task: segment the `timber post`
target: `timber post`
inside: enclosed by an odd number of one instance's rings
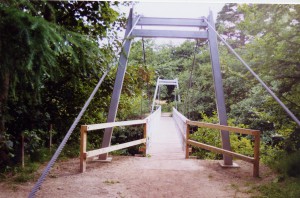
[[[87,142],[87,126],[83,125],[82,127],[81,125],[81,131],[80,148],[80,172],[82,173],[86,171],[86,151],[87,153],[86,149],[88,148],[86,148]]]
[[[253,172],[253,177],[259,177],[259,165],[260,155],[259,157],[260,153],[259,151],[260,145],[260,131],[257,131],[254,135],[254,155]]]
[[[143,150],[145,157],[147,153],[147,140],[148,142],[147,137],[147,121],[143,126],[143,138],[146,139],[145,145],[144,145],[145,147],[144,152]]]
[[[189,124],[186,123],[186,127],[187,125],[186,130],[186,143],[185,141],[186,146],[185,153],[186,151],[185,155],[185,158],[188,159],[189,159],[189,148],[188,143],[190,132],[190,128]]]

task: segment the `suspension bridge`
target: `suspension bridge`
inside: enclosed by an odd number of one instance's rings
[[[132,8],[127,19],[127,24],[124,41],[122,45],[117,73],[112,95],[111,102],[106,123],[82,125],[81,128],[80,153],[80,171],[85,172],[88,167],[87,159],[94,159],[95,157],[99,160],[107,161],[109,152],[115,151],[137,145],[141,145],[141,150],[143,150],[145,155],[157,160],[172,159],[189,159],[189,155],[192,147],[196,147],[208,150],[217,153],[223,154],[223,167],[235,167],[233,157],[253,164],[253,177],[259,177],[259,157],[260,131],[256,130],[227,126],[227,118],[218,49],[217,39],[218,37],[228,48],[245,66],[249,71],[281,106],[292,119],[300,126],[300,121],[294,115],[248,65],[216,31],[212,13],[211,11],[208,17],[203,17],[195,19],[171,18],[161,18],[145,17],[140,15],[134,16]],[[136,37],[149,38],[175,38],[194,39],[202,41],[208,41],[209,45],[213,75],[217,108],[218,112],[219,124],[206,123],[189,120],[175,108],[168,116],[161,113],[161,107],[155,104],[156,97],[159,96],[159,89],[160,85],[172,85],[178,87],[178,79],[172,80],[158,79],[152,106],[152,111],[149,116],[144,119],[139,120],[121,121],[115,122],[116,116],[128,60],[132,39]],[[48,164],[29,195],[29,197],[34,197],[68,140],[89,104],[109,71],[109,68],[104,74],[73,123],[62,142]],[[143,138],[122,144],[114,145],[110,145],[114,127],[126,127],[135,125],[143,125]],[[204,143],[195,141],[190,139],[191,128],[198,127],[220,130],[222,142],[222,148],[215,147]],[[229,133],[236,133],[253,136],[254,147],[252,157],[243,155],[232,151],[230,145]],[[94,150],[87,151],[87,140],[88,134],[100,129],[105,129],[101,148]],[[159,30],[137,28],[146,26],[153,27],[159,26],[163,27],[170,26],[180,27],[184,28],[189,27],[193,27],[198,29],[197,31]],[[180,101],[179,94],[175,101]]]

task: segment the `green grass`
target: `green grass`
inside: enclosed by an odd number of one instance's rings
[[[10,167],[8,165],[6,168],[1,174],[0,172],[0,181],[6,182],[14,184],[15,183],[24,183],[29,181],[33,181],[36,179],[37,175],[36,173],[40,166],[42,164],[50,160],[50,159],[52,155],[52,151],[51,153],[48,148],[41,148],[34,154],[36,154],[35,158],[33,158],[29,155],[25,155],[25,165],[23,169],[20,164],[15,165]]]
[[[15,174],[12,178],[12,181],[19,183],[24,183],[28,181],[33,181],[35,176],[35,174],[34,174],[38,169],[40,164],[38,163],[28,163],[24,168],[18,167],[16,171],[15,170]]]
[[[272,182],[268,184],[256,187],[254,188],[257,190],[261,193],[261,195],[255,197],[262,198],[299,198],[300,196],[300,178],[296,178],[288,177],[283,181],[279,182],[278,181],[277,179]]]

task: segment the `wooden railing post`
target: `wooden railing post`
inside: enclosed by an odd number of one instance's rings
[[[87,136],[87,126],[83,125],[82,127],[81,125],[81,132],[80,153],[80,172],[82,173],[86,171],[86,152]]]
[[[253,177],[259,177],[259,161],[260,159],[259,155],[260,139],[260,131],[256,131],[254,134],[254,155],[253,172]]]
[[[147,149],[148,140],[147,137],[147,121],[144,125],[143,136],[143,138],[147,139],[146,140],[144,152],[145,157],[147,153],[147,151],[146,153]]]
[[[189,124],[185,123],[187,127],[186,128],[186,144],[185,142],[186,146],[186,153],[185,158],[188,159],[189,159],[189,148],[188,143],[190,132],[190,128]]]

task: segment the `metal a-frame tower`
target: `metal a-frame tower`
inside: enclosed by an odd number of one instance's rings
[[[157,98],[157,96],[159,101],[160,91],[160,86],[163,85],[172,85],[176,87],[178,90],[179,88],[178,80],[177,78],[172,80],[161,79],[159,78],[158,77],[155,90],[153,98],[153,104],[152,102],[151,112],[153,112],[154,111],[156,98]],[[178,94],[176,98],[176,92],[175,95],[176,108],[177,110],[177,101],[180,102],[181,102],[180,95]]]
[[[140,15],[136,16],[133,15],[133,9],[131,9],[128,17],[126,30],[125,33],[125,40],[122,47],[122,51],[119,59],[119,63],[111,101],[108,115],[107,122],[114,122],[116,117],[120,97],[127,65],[132,39],[136,37],[155,38],[172,38],[195,39],[201,40],[203,41],[208,40],[209,44],[213,75],[218,115],[220,124],[223,125],[227,125],[227,118],[224,95],[222,79],[217,41],[217,36],[214,30],[215,28],[212,12],[210,11],[208,17],[194,18],[161,18],[145,17]],[[190,27],[195,27],[200,29],[197,31],[167,30],[138,29],[137,26],[157,26],[166,27],[171,26],[187,28]],[[221,131],[222,141],[222,149],[231,150],[230,144],[229,133],[228,131]],[[106,147],[110,146],[113,128],[107,128],[105,131],[102,144],[102,147]],[[224,156],[224,165],[229,166],[233,165],[231,156]],[[107,154],[99,155],[99,159],[106,160],[107,158]]]

